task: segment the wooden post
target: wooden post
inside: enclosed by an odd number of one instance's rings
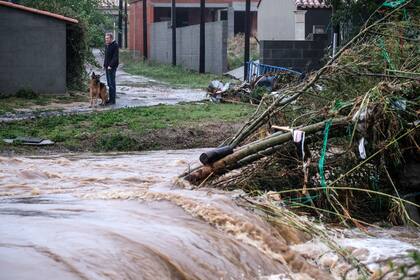
[[[244,56],[244,80],[246,80],[248,75],[248,64],[250,57],[250,15],[251,17],[250,10],[250,6],[251,0],[246,0],[245,15],[245,37]]]
[[[199,72],[204,74],[205,70],[205,0],[200,0],[200,46],[199,65]]]
[[[176,64],[176,0],[172,0],[171,18],[172,24],[172,65],[175,66]]]
[[[143,57],[145,61],[148,57],[148,46],[147,37],[148,39],[147,32],[147,0],[143,0]]]
[[[119,4],[118,21],[118,44],[121,49],[122,47],[123,42],[122,37],[122,29],[123,5],[123,0],[119,0]]]

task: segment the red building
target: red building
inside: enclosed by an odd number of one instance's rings
[[[244,32],[245,0],[206,0],[206,8],[205,12],[206,22],[210,22],[220,20],[228,20],[228,36],[231,37],[235,34]],[[143,0],[131,0],[129,9],[128,49],[138,51],[143,54]],[[200,24],[200,0],[176,0],[177,13],[176,20],[177,27]],[[171,17],[171,0],[147,0],[147,23],[149,25],[155,22],[170,21]],[[251,0],[251,33],[255,35],[257,28],[257,5],[260,0]],[[148,28],[148,38],[150,38],[150,28]]]

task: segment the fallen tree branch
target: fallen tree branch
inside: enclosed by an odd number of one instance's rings
[[[291,103],[312,87],[316,82],[324,73],[341,55],[364,35],[372,29],[411,3],[414,0],[409,0],[393,10],[387,14],[370,25],[365,27],[345,45],[337,52],[335,56],[330,59],[322,68],[318,70],[312,78],[305,84],[304,84],[302,89],[294,91],[290,90],[285,94],[289,93],[293,94],[286,98],[285,99],[284,95],[280,97],[272,103],[269,108],[265,111],[256,119],[252,123],[248,123],[244,125],[240,131],[235,135],[229,143],[229,145],[233,148],[237,147],[242,141],[250,135],[263,124],[265,120],[277,106],[285,105]]]
[[[238,149],[231,154],[215,162],[210,166],[204,166],[186,176],[187,180],[193,183],[198,183],[209,176],[209,174],[213,172],[217,174],[221,174],[223,170],[227,170],[235,168],[235,167],[239,161],[253,155],[292,140],[292,133],[288,132],[273,137],[269,137],[253,142]],[[307,134],[311,134],[322,131],[327,121],[323,121],[318,123],[299,128],[299,130],[303,131]],[[348,124],[349,117],[339,117],[331,120],[333,126]],[[255,156],[255,160],[261,158]],[[248,158],[247,163],[251,162]]]

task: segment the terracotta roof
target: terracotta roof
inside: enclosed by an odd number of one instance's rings
[[[296,0],[296,6],[300,8],[329,8],[329,6],[326,2],[326,0]]]
[[[37,14],[48,16],[53,18],[71,23],[78,23],[78,20],[49,12],[32,8],[27,7],[25,6],[12,3],[3,1],[0,1],[0,6],[3,6],[13,8],[24,11],[32,13]]]

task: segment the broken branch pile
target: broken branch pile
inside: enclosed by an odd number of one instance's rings
[[[327,209],[337,213],[343,223],[350,222],[361,225],[353,215],[361,219],[370,217],[375,210],[386,211],[390,220],[396,223],[413,221],[407,212],[402,195],[420,191],[417,184],[404,184],[402,179],[407,166],[418,163],[420,159],[418,142],[420,105],[418,93],[420,86],[420,24],[419,15],[420,9],[414,0],[403,1],[398,7],[387,8],[383,6],[374,13],[359,33],[339,50],[320,70],[309,75],[301,82],[293,81],[262,98],[256,111],[240,130],[223,144],[233,151],[225,156],[182,175],[186,179],[197,186],[205,185],[222,188],[242,188],[250,192],[263,190],[278,191],[293,189],[298,191],[282,194],[282,199],[289,204],[301,207],[310,206],[312,212],[320,213],[315,209]],[[354,189],[371,189],[379,193],[390,194],[393,199],[367,195]],[[353,189],[336,189],[341,187],[349,187]]]

